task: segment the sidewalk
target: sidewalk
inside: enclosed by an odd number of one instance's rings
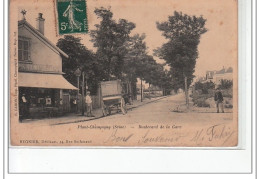
[[[65,116],[53,118],[32,119],[28,119],[23,121],[22,123],[26,123],[42,125],[59,125],[73,123],[77,123],[87,121],[94,120],[105,117],[103,114],[101,109],[97,109],[93,110],[94,117],[87,117],[85,111],[85,116],[82,116],[81,113],[76,113],[78,114],[72,113],[66,114]],[[127,105],[127,110],[130,111],[134,109],[153,102],[167,97],[168,96],[160,96],[162,97],[158,97],[149,99],[145,98],[142,102],[139,100],[135,100],[132,105]],[[110,115],[117,115],[115,114],[124,115],[120,112],[118,113],[114,112]]]

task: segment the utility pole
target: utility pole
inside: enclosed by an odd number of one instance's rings
[[[188,77],[184,76],[185,86],[185,90],[186,104],[188,110],[189,108],[189,98],[188,89],[187,78]]]
[[[84,86],[85,81],[84,83],[85,75],[85,74],[86,73],[82,72],[82,116],[84,116],[85,100],[85,99],[84,95],[85,97],[84,92],[85,84]]]
[[[149,84],[149,88],[148,86],[149,92],[149,99],[151,99],[151,95],[150,88],[150,82]]]
[[[77,68],[77,69],[74,73],[77,77],[77,89],[78,87],[77,94],[77,114],[79,111],[79,78],[81,74],[81,72],[79,68]]]

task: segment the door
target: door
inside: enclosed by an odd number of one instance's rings
[[[63,101],[62,99],[63,103],[63,112],[65,113],[70,112],[70,95],[68,94],[63,94]]]

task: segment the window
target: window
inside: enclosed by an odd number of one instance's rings
[[[19,61],[30,61],[30,40],[28,38],[20,37],[19,36],[18,45],[18,57]]]

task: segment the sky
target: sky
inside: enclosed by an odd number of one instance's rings
[[[164,43],[167,42],[160,31],[156,27],[156,22],[168,21],[168,16],[173,15],[173,11],[180,11],[189,15],[202,16],[207,20],[206,24],[207,32],[201,36],[201,40],[198,48],[199,52],[199,57],[196,64],[195,71],[196,77],[205,76],[206,71],[211,70],[219,70],[225,67],[230,67],[237,68],[237,0],[87,0],[87,13],[89,30],[93,30],[95,29],[94,25],[98,23],[99,21],[94,13],[95,8],[102,7],[100,6],[107,7],[111,6],[111,11],[113,12],[115,20],[122,19],[126,19],[136,24],[136,28],[133,30],[131,35],[138,33],[140,34],[145,33],[147,38],[145,40],[148,47],[149,54],[153,55],[153,50],[159,47]],[[57,40],[62,37],[57,34],[56,27],[56,18],[54,0],[25,0],[21,1],[17,0],[11,0],[11,4],[15,6],[18,5],[17,9],[11,17],[21,21],[22,16],[19,12],[23,9],[27,10],[26,20],[35,27],[38,13],[43,13],[43,17],[45,18],[45,36],[51,41],[56,44]],[[76,34],[75,36],[82,37],[82,42],[88,48],[94,50],[89,34]],[[157,62],[162,63],[163,61],[156,57]],[[18,12],[17,16],[13,15]]]

